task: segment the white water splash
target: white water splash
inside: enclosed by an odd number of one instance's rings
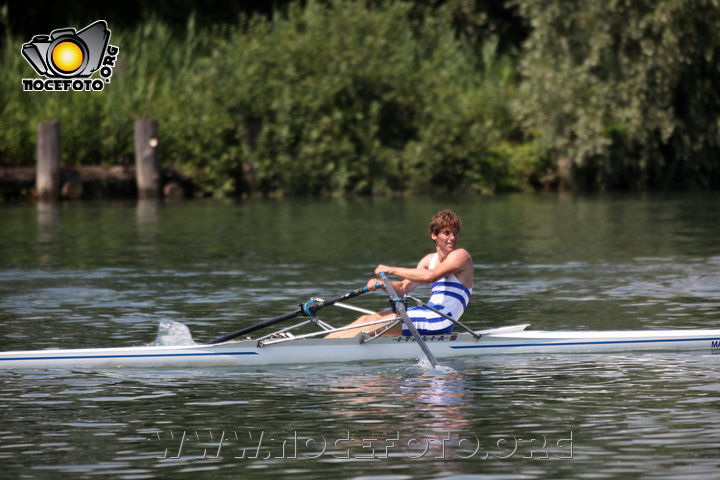
[[[184,324],[170,320],[160,320],[158,328],[158,333],[156,339],[149,345],[156,346],[171,346],[194,345],[196,344],[188,327]]]
[[[423,374],[430,374],[428,375],[441,374],[456,373],[456,370],[448,366],[444,365],[438,363],[434,368],[432,364],[429,360],[424,354],[419,359],[417,366],[423,370]]]

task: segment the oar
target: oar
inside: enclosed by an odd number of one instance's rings
[[[403,299],[398,297],[390,281],[384,272],[380,272],[379,277],[383,284],[389,296],[394,308],[393,309],[398,316],[400,316],[403,322],[411,333],[433,368],[437,367],[438,363],[436,359],[425,342],[420,335],[412,321],[408,316]]]
[[[412,299],[419,305],[443,317],[457,325],[465,330],[473,336],[477,341],[483,336],[479,334],[474,331],[459,321],[443,313],[429,305],[417,298],[411,295],[407,295],[407,297]]]
[[[208,344],[212,344],[221,343],[255,331],[281,322],[289,319],[301,316],[314,316],[317,311],[326,306],[330,306],[337,302],[343,301],[363,294],[371,290],[366,286],[361,288],[347,292],[339,296],[325,300],[312,300],[300,305],[297,310],[256,324],[225,335],[208,342]],[[382,286],[378,282],[376,288]]]

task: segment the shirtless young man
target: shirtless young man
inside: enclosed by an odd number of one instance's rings
[[[466,250],[456,247],[461,224],[460,218],[452,211],[447,209],[434,214],[430,224],[430,236],[435,245],[435,252],[430,253],[421,259],[416,268],[406,268],[379,264],[375,270],[376,275],[382,272],[400,277],[401,281],[392,282],[398,296],[407,295],[420,284],[432,284],[431,298],[426,303],[435,309],[457,320],[462,314],[467,306],[472,291],[474,270],[471,256]],[[407,308],[408,314],[421,335],[445,334],[452,331],[454,323],[439,315],[421,306]],[[387,318],[392,320],[396,315],[390,309],[375,314],[362,316],[349,326]],[[354,337],[361,332],[376,329],[377,325],[331,333],[326,338],[341,338]],[[398,324],[384,334],[395,336],[411,334],[404,325]],[[374,291],[378,278],[368,280],[368,288]]]

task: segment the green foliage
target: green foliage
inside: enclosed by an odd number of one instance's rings
[[[131,32],[113,32],[112,43],[120,47],[119,61],[111,82],[102,93],[22,93],[18,79],[33,73],[14,48],[21,42],[8,39],[3,61],[10,72],[0,84],[8,99],[3,107],[0,153],[4,163],[32,163],[35,123],[46,118],[61,121],[64,164],[132,162],[132,120],[149,117],[160,120],[160,153],[164,162],[188,168],[209,194],[230,195],[258,192],[265,194],[368,194],[424,190],[489,192],[516,186],[506,178],[511,169],[493,144],[506,141],[504,131],[514,133],[505,96],[515,88],[511,64],[497,54],[499,38],[490,35],[485,42],[457,33],[457,13],[464,13],[462,25],[483,25],[488,15],[468,7],[465,1],[452,1],[441,7],[404,2],[381,2],[369,8],[364,2],[340,0],[332,2],[309,1],[303,7],[292,3],[283,16],[247,18],[233,28],[197,31],[191,17],[184,35],[179,36],[161,22],[151,18]]]
[[[479,166],[497,176],[497,167],[482,160],[493,137],[502,136],[485,114],[499,114],[472,103],[490,95],[474,58],[455,37],[448,10],[410,22],[417,7],[407,3],[388,3],[370,9],[360,2],[337,2],[328,7],[321,2],[310,2],[303,8],[291,8],[285,17],[271,23],[256,21],[234,34],[199,65],[198,74],[187,83],[189,89],[199,91],[212,85],[210,96],[195,96],[191,107],[203,121],[201,127],[195,118],[182,126],[186,136],[196,138],[198,149],[193,152],[193,164],[203,170],[214,191],[235,192],[257,188],[264,193],[309,194],[340,193],[380,193],[432,187],[447,191],[468,190],[494,190],[493,184],[476,175],[475,168]]]
[[[33,165],[36,122],[53,118],[61,122],[64,165],[132,163],[132,121],[149,117],[160,121],[160,155],[163,163],[185,168],[209,195],[333,195],[420,192],[485,192],[551,187],[563,183],[569,170],[577,187],[614,189],[623,188],[720,188],[720,0],[609,0],[605,2],[568,2],[561,0],[511,0],[500,4],[478,0],[406,1],[309,0],[305,2],[288,1],[270,15],[241,17],[220,27],[197,27],[192,15],[183,30],[150,16],[134,28],[113,28],[112,44],[120,47],[119,61],[110,83],[102,93],[22,92],[20,78],[35,76],[18,51],[25,40],[8,34],[0,45],[4,74],[0,79],[0,163],[7,165]],[[0,11],[3,25],[12,25],[5,9]]]
[[[119,59],[110,82],[102,92],[22,92],[21,78],[34,78],[36,74],[19,53],[21,44],[29,39],[7,39],[2,50],[2,62],[7,73],[0,81],[3,102],[0,106],[2,127],[0,131],[0,160],[5,164],[34,164],[34,149],[36,123],[45,120],[59,120],[61,125],[62,163],[68,165],[129,163],[134,159],[132,136],[134,120],[149,117],[160,118],[162,128],[173,128],[165,115],[177,101],[176,93],[184,78],[183,73],[193,62],[193,54],[198,54],[204,44],[195,34],[192,17],[188,23],[188,32],[182,40],[176,39],[164,25],[153,19],[131,32],[112,35],[110,43],[120,47]]]
[[[607,188],[720,187],[720,56],[720,5],[717,0],[611,0],[604,2],[568,2],[561,0],[517,0],[521,13],[531,21],[533,31],[527,42],[521,66],[523,78],[521,92],[514,107],[525,125],[554,156],[571,160],[578,186]]]

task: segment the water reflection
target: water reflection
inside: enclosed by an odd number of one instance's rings
[[[409,421],[417,428],[444,430],[462,428],[468,425],[468,419],[463,417],[460,407],[470,403],[470,395],[467,389],[466,373],[453,373],[429,375],[408,375],[404,373],[383,372],[381,376],[360,376],[336,377],[327,387],[329,392],[344,393],[344,401],[341,408],[332,409],[337,415],[362,421],[371,418],[402,418]],[[396,390],[398,401],[390,404],[380,401],[386,396],[389,385]]]
[[[55,469],[84,479],[106,473],[130,476],[139,471],[150,477],[165,474],[177,478],[192,478],[192,472],[211,469],[218,478],[235,478],[238,469],[255,472],[253,477],[271,479],[299,469],[299,478],[329,479],[358,477],[369,471],[402,473],[414,478],[440,478],[472,472],[492,471],[498,478],[562,478],[616,478],[676,464],[689,455],[696,459],[692,468],[673,470],[679,480],[684,472],[711,477],[719,462],[714,454],[718,418],[713,408],[718,389],[714,384],[720,366],[715,357],[668,355],[582,356],[490,358],[458,365],[456,374],[426,375],[413,364],[277,368],[256,372],[228,369],[176,372],[69,372],[0,375],[5,427],[0,436],[5,445],[23,445],[17,449],[3,448],[0,457],[6,466],[17,469],[32,456],[20,452],[36,452],[31,464],[45,471]],[[179,444],[184,433],[187,437],[182,451]],[[298,457],[292,457],[296,437]]]
[[[56,202],[37,202],[36,207],[36,216],[38,228],[38,241],[45,243],[51,243],[56,237],[56,228],[61,215],[61,206]]]
[[[334,425],[353,425],[346,433],[335,431],[330,434],[352,437],[352,441],[341,441],[342,447],[333,454],[362,455],[372,451],[381,458],[448,460],[466,457],[478,448],[477,436],[472,433],[472,408],[474,396],[471,374],[459,372],[429,374],[420,367],[411,365],[393,368],[365,365],[362,369],[370,368],[381,372],[362,375],[347,375],[325,378],[324,392],[332,399],[324,405],[329,409],[323,414],[332,419]],[[446,473],[457,470],[444,465],[436,471]]]
[[[159,199],[138,199],[137,202],[135,212],[138,237],[138,249],[144,254],[155,253],[157,249],[156,240],[158,232],[159,206]]]
[[[52,246],[58,242],[60,238],[61,206],[56,202],[47,202],[39,201],[36,205],[37,239],[37,245],[51,247],[49,248],[43,248],[39,256],[39,263],[42,265],[49,265],[54,259],[53,250]]]
[[[400,391],[404,397],[409,399],[411,405],[408,410],[408,418],[420,418],[418,426],[425,429],[443,432],[466,429],[472,425],[471,420],[466,414],[466,406],[473,404],[473,396],[470,390],[469,373],[454,372],[453,373],[425,374],[415,377],[406,377],[400,386]]]

